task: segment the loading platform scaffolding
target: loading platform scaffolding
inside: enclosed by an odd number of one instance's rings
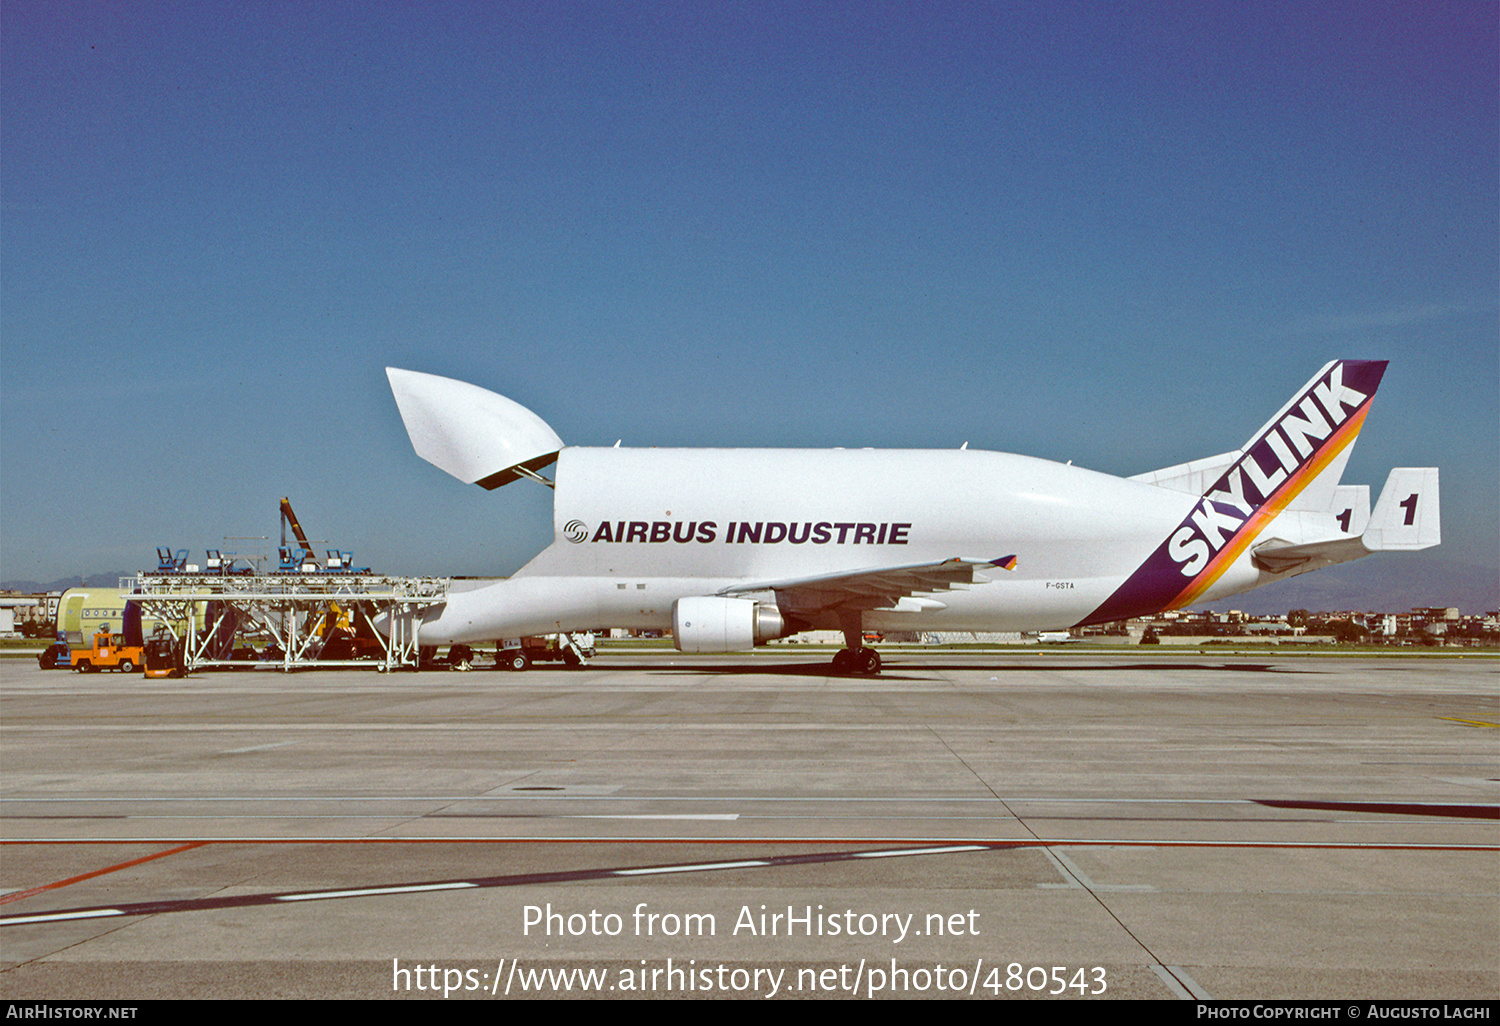
[[[253,575],[196,574],[177,572],[120,578],[121,593],[141,607],[143,618],[159,620],[182,646],[186,671],[215,667],[277,666],[287,671],[311,667],[358,666],[380,670],[417,669],[419,661],[416,633],[422,611],[445,600],[451,579],[320,572]],[[371,647],[368,656],[346,659],[320,658],[333,633],[330,626],[337,617]],[[279,652],[269,659],[243,641],[255,637],[269,640]],[[373,624],[377,617],[388,622],[389,636]]]

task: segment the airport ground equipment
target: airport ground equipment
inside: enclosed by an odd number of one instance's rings
[[[143,651],[144,676],[148,679],[171,678],[180,678],[186,676],[183,642],[173,637],[170,631],[163,626],[159,626],[153,636],[147,641]]]
[[[372,569],[368,567],[353,567],[354,559],[352,551],[326,550],[326,561],[325,565],[328,572],[335,573],[370,574]]]
[[[226,558],[219,549],[207,549],[205,563],[201,565],[188,563],[188,549],[173,550],[168,546],[158,546],[158,574],[194,574],[203,573],[212,575],[233,574],[251,574],[255,571],[248,563],[242,566],[237,565],[238,561],[232,554]]]
[[[110,669],[126,673],[135,673],[142,665],[143,645],[127,645],[124,635],[103,630],[93,635],[90,648],[70,651],[70,660],[72,668],[79,672],[90,673]]]
[[[207,549],[204,567],[204,572],[208,574],[237,575],[251,575],[255,573],[255,568],[246,561],[242,566],[240,560],[232,554],[226,557],[219,549]]]
[[[538,636],[531,636],[501,641],[496,657],[497,665],[504,669],[523,671],[536,662],[561,661],[568,666],[580,666],[595,655],[594,636],[589,631]]]
[[[346,665],[388,670],[418,668],[419,659],[415,633],[423,611],[446,600],[448,579],[324,572],[294,575],[144,574],[121,580],[121,590],[130,592],[130,602],[140,604],[143,617],[160,621],[174,641],[182,645],[182,665],[187,673],[215,667],[249,667],[274,662],[282,670]]]
[[[40,669],[71,669],[72,665],[69,646],[63,640],[57,640],[37,656]]]
[[[157,573],[175,573],[196,571],[198,567],[188,564],[188,549],[173,550],[170,546],[159,546],[157,550],[159,563]]]

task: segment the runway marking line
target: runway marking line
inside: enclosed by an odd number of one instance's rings
[[[369,888],[250,894],[208,898],[122,903],[108,907],[82,907],[0,918],[0,927],[118,916],[134,916],[268,905],[284,902],[405,894],[452,890],[507,887],[684,872],[773,867],[852,861],[858,858],[889,857],[1078,846],[1244,848],[1271,849],[1441,850],[1500,851],[1500,845],[1348,844],[1253,842],[1166,842],[1062,839],[932,843],[928,847],[879,851],[827,851],[730,862],[697,862],[651,867],[601,868],[520,874],[462,880],[417,882]],[[211,843],[309,844],[326,842],[303,840],[266,840],[250,841],[196,841],[174,849],[72,879],[77,881]],[[143,843],[138,841],[71,840],[67,841],[0,841],[5,844]],[[677,843],[722,843],[751,844],[808,842],[737,840],[706,841],[678,838]],[[403,839],[340,839],[341,843],[403,843]],[[10,901],[73,881],[63,881],[6,898]],[[858,839],[841,842],[825,838],[822,843],[868,844],[895,843]],[[466,843],[516,843],[516,839],[464,839]],[[608,843],[640,843],[642,839],[612,838]],[[529,843],[559,843],[549,839],[521,839]],[[412,839],[418,843],[444,842],[440,839]],[[584,839],[567,839],[573,843],[584,843]]]
[[[445,883],[402,885],[383,887],[327,891],[307,892],[277,896],[276,900],[285,901],[301,901],[426,892],[475,888],[481,885],[468,881]]]
[[[737,868],[764,867],[773,864],[763,860],[748,860],[733,862],[692,864],[675,866],[614,870],[614,876],[636,876],[719,870]]]
[[[1274,799],[1256,800],[1257,804],[1275,808],[1328,811],[1366,812],[1397,815],[1445,817],[1471,819],[1500,819],[1500,805],[1445,803],[1416,803],[1361,801],[1337,801]]]
[[[462,880],[418,882],[363,888],[251,894],[208,898],[122,903],[106,908],[78,908],[0,918],[0,927],[113,916],[133,916],[239,907],[264,906],[276,903],[423,893],[466,889],[511,887],[553,882],[629,878],[676,873],[838,862],[879,854],[898,856],[954,853],[981,850],[1007,850],[1018,845],[1002,842],[993,844],[956,846],[949,845],[875,853],[856,851],[832,851],[768,857],[764,859],[721,862],[695,862],[660,866],[599,868],[510,875]]]
[[[65,887],[94,878],[207,845],[210,841],[198,840],[171,849],[102,868],[94,871],[36,887],[6,894],[0,897],[0,904],[10,903],[48,891]]]
[[[940,851],[1024,847],[1099,847],[1230,848],[1334,850],[1447,851],[1500,851],[1500,843],[1428,842],[1386,842],[1186,840],[1031,836],[1007,839],[880,837],[835,837],[831,836],[726,838],[667,836],[467,836],[316,837],[294,838],[263,837],[29,838],[0,839],[0,845],[97,845],[179,844],[188,847],[211,845],[458,844],[552,844],[767,845],[816,845],[829,844],[874,845],[919,843],[934,846],[920,850],[933,853]],[[876,857],[872,852],[860,857]]]

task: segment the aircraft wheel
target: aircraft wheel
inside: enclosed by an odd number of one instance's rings
[[[847,672],[851,664],[852,650],[846,648],[838,651],[834,656],[832,662],[832,669],[836,672],[840,673]]]
[[[863,675],[873,676],[879,674],[881,667],[881,659],[878,651],[871,648],[865,648],[860,650],[857,657],[859,672]]]

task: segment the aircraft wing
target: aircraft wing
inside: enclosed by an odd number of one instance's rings
[[[987,580],[982,574],[997,569],[1014,570],[1016,563],[1015,555],[996,559],[956,557],[939,562],[872,568],[776,581],[754,582],[725,589],[718,594],[728,596],[757,592],[774,591],[782,611],[804,616],[838,610],[896,609],[907,613],[946,608],[942,602],[925,596],[952,590],[960,590]]]

